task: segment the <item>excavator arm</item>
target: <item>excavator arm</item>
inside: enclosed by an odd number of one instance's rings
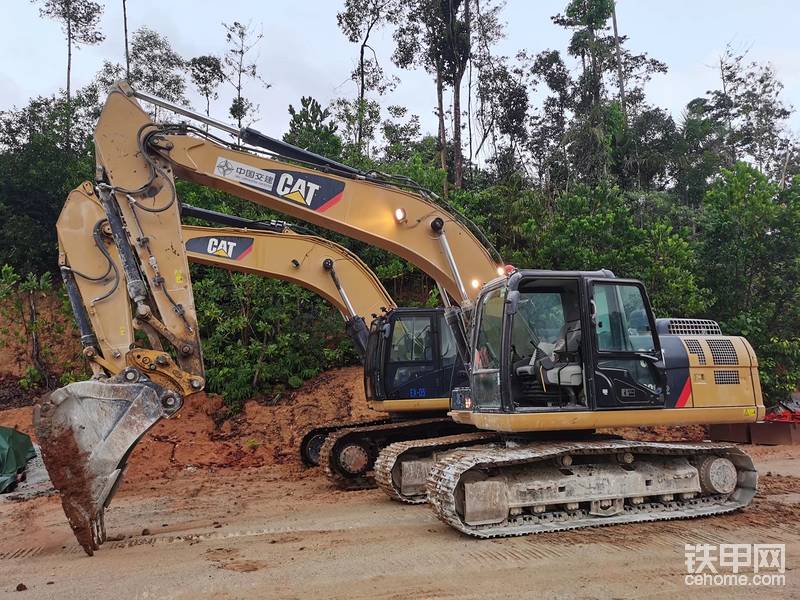
[[[285,221],[259,222],[182,204],[180,214],[231,227],[210,227],[182,225],[183,240],[189,262],[286,281],[308,289],[330,302],[342,315],[359,353],[363,355],[367,332],[374,317],[394,308],[395,303],[377,277],[357,255],[329,240],[311,235],[296,233]],[[70,194],[62,210],[58,224],[62,269],[71,280],[69,286],[79,297],[78,306],[89,307],[86,347],[95,346],[88,359],[111,373],[118,373],[124,366],[115,363],[129,348],[134,341],[130,331],[143,324],[124,325],[131,322],[130,304],[117,275],[122,269],[104,212],[91,183],[85,182]],[[108,327],[118,315],[125,315],[117,329]],[[102,273],[103,277],[86,277],[86,273]],[[89,238],[93,238],[94,252],[88,250]]]
[[[255,231],[251,229],[219,228],[182,225],[185,247],[190,262],[278,279],[299,285],[316,293],[335,306],[345,320],[348,332],[361,356],[365,353],[369,327],[374,317],[394,308],[395,304],[375,274],[356,255],[335,243],[320,237],[295,233],[289,230],[278,232]],[[195,213],[210,218],[206,211],[199,211]]]
[[[103,514],[121,480],[128,455],[142,435],[159,420],[177,412],[185,398],[204,389],[204,371],[189,270],[192,240],[205,238],[202,261],[229,260],[216,252],[236,254],[236,246],[218,246],[209,254],[210,234],[181,227],[179,204],[174,180],[176,176],[224,191],[282,213],[349,236],[401,256],[431,276],[439,286],[446,307],[451,298],[467,310],[483,284],[497,275],[499,264],[467,224],[411,182],[374,173],[364,173],[282,143],[248,129],[238,132],[247,143],[269,149],[269,154],[244,150],[188,125],[158,125],[152,122],[134,96],[186,112],[165,102],[135,93],[124,82],[112,88],[95,129],[97,202],[69,202],[58,223],[62,270],[94,378],[65,386],[42,399],[34,415],[44,459],[76,537],[90,555],[104,540]],[[340,269],[334,259],[333,285],[347,313],[358,313],[354,303],[360,294],[341,297]],[[89,224],[98,252],[87,252],[85,233]],[[103,235],[112,238],[113,244],[102,242]],[[89,194],[92,187],[72,193]],[[139,341],[146,336],[148,349]]]
[[[90,554],[104,541],[103,512],[121,478],[130,449],[141,436],[161,418],[171,416],[180,408],[183,398],[201,390],[203,381],[178,368],[170,353],[165,351],[157,330],[132,313],[129,296],[125,291],[124,267],[105,211],[88,181],[71,192],[59,217],[58,228],[62,275],[79,324],[84,352],[98,381],[80,382],[58,390],[38,407],[37,420],[45,459],[54,483],[61,491],[64,509],[79,541]],[[250,228],[214,228],[183,225],[181,229],[188,261],[293,282],[313,291],[330,301],[341,313],[358,349],[363,353],[367,328],[374,316],[396,306],[378,279],[356,255],[326,239],[292,232],[285,223],[260,224],[193,207],[184,207],[184,214],[206,219],[227,221]],[[135,331],[148,335],[150,349],[136,347]]]

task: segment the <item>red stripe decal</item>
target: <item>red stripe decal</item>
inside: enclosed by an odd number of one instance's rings
[[[251,244],[247,249],[243,251],[237,259],[237,261],[240,261],[244,259],[253,249],[253,244]]]
[[[683,408],[686,404],[691,394],[691,378],[687,377],[685,384],[677,402],[674,408]]]
[[[341,200],[343,196],[343,192],[340,192],[318,208],[316,211],[319,212],[325,212],[329,208],[337,203]]]

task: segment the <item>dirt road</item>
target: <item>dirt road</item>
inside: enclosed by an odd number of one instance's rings
[[[800,508],[800,465],[791,449],[756,449],[760,469],[764,474],[764,490],[750,510],[725,517],[657,524],[625,526],[494,541],[465,539],[437,521],[426,506],[402,506],[384,499],[379,491],[333,492],[317,471],[289,474],[282,468],[252,468],[235,473],[187,469],[166,479],[124,486],[107,515],[107,527],[111,539],[92,559],[85,556],[69,533],[57,497],[38,498],[22,503],[0,503],[4,539],[0,543],[0,594],[11,594],[21,582],[28,588],[21,598],[309,598],[637,598],[672,598],[690,593],[708,597],[796,597],[800,592]],[[687,588],[684,584],[684,543],[786,543],[787,584],[778,588]]]
[[[800,597],[800,448],[747,447],[762,474],[759,496],[748,511],[708,519],[613,527],[520,538],[483,541],[464,538],[436,520],[427,506],[404,506],[387,500],[379,491],[341,492],[331,489],[319,470],[304,470],[295,456],[300,432],[312,422],[368,416],[359,368],[326,373],[275,406],[253,400],[236,419],[220,420],[221,403],[217,397],[195,399],[174,419],[160,423],[134,450],[127,477],[106,516],[109,540],[92,559],[84,555],[68,528],[57,496],[19,502],[0,501],[0,598],[188,598],[384,598],[555,598]],[[686,587],[684,547],[688,543],[786,543],[786,586],[772,588]],[[0,424],[30,431],[30,407],[0,411]],[[701,430],[623,432],[675,439],[703,436]],[[19,583],[28,589],[16,593]]]

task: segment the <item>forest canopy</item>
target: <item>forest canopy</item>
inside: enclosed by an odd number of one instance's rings
[[[506,261],[517,266],[556,269],[610,269],[620,276],[642,279],[658,316],[703,317],[720,321],[724,334],[745,335],[757,351],[766,398],[772,403],[797,389],[800,378],[800,145],[787,126],[792,112],[775,69],[729,47],[718,59],[718,86],[688,98],[677,117],[648,98],[646,82],[667,72],[670,66],[658,58],[631,50],[627,41],[637,33],[617,31],[613,0],[569,0],[551,21],[571,34],[564,48],[522,48],[512,57],[495,50],[504,33],[503,4],[493,0],[343,0],[336,22],[329,24],[353,44],[355,94],[324,103],[312,97],[287,98],[287,141],[354,166],[407,176],[441,196],[480,226]],[[247,17],[220,25],[220,39],[204,56],[180,56],[165,35],[148,27],[125,32],[125,53],[120,60],[108,60],[91,84],[74,90],[70,73],[74,48],[103,41],[98,19],[104,6],[87,0],[35,0],[43,18],[62,22],[69,59],[63,89],[0,113],[0,265],[7,265],[1,290],[9,298],[14,285],[57,273],[56,219],[70,189],[94,177],[93,127],[109,84],[124,77],[136,88],[188,105],[188,90],[203,100],[196,110],[246,126],[259,115],[251,91],[270,87],[270,75],[258,62],[257,47],[268,42]],[[194,266],[192,272],[211,391],[222,393],[232,407],[257,394],[272,397],[329,367],[356,362],[337,311],[308,291],[281,282]],[[437,303],[431,280],[399,258],[349,239],[314,230],[360,253],[400,305]],[[437,130],[423,132],[419,116],[386,101],[406,70],[426,72],[436,96]],[[280,217],[214,190],[180,181],[178,195],[186,203],[260,219]],[[370,43],[379,30],[391,34],[392,55],[378,56]],[[217,102],[223,85],[234,94],[229,106]],[[399,68],[400,78],[386,74],[389,61]],[[162,109],[154,117],[169,119]]]

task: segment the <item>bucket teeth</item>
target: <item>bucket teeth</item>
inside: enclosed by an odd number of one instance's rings
[[[109,504],[120,481],[130,452],[144,433],[164,416],[158,386],[148,382],[127,383],[113,380],[103,381],[86,381],[74,383],[59,389],[41,399],[34,412],[34,423],[41,446],[44,463],[55,487],[60,493],[65,514],[79,543],[90,556],[105,540],[104,510]]]

